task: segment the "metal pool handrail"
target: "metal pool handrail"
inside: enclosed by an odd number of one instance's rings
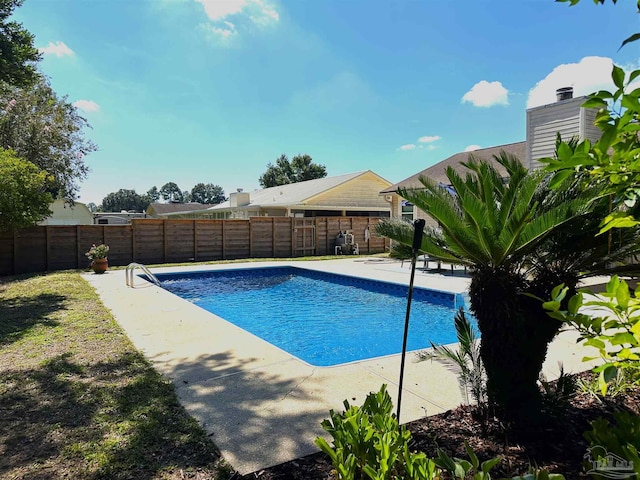
[[[134,289],[133,277],[134,279],[134,272],[135,268],[140,268],[143,272],[156,286],[160,286],[160,282],[151,272],[145,265],[139,263],[131,262],[126,268],[125,274],[126,278],[126,285]]]

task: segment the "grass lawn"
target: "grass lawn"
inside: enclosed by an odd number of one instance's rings
[[[0,278],[0,478],[21,479],[190,479],[227,479],[232,469],[221,459],[217,448],[193,419],[188,416],[177,400],[172,384],[155,371],[140,353],[136,351],[91,287],[75,271]]]

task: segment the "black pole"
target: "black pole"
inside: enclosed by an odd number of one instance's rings
[[[397,419],[400,423],[400,417],[402,393],[407,341],[408,334],[410,313],[416,264],[417,254],[420,249],[425,223],[425,219],[418,219],[414,221],[414,232],[412,248],[412,253],[411,270],[409,288],[405,320],[400,372],[399,385],[397,404]]]

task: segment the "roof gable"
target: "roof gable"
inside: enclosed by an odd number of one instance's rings
[[[365,171],[348,174],[311,180],[267,188],[250,192],[250,203],[244,207],[283,207],[303,204],[306,200],[319,195],[346,182],[354,179],[371,171]],[[211,210],[227,209],[230,208],[230,201],[226,201],[222,203],[209,208]]]
[[[385,189],[380,193],[395,193],[400,188],[419,188],[423,186],[418,179],[423,176],[429,178],[438,183],[450,184],[446,174],[447,167],[451,167],[458,172],[464,174],[466,170],[462,163],[468,161],[469,157],[472,156],[477,159],[489,161],[497,170],[502,175],[506,175],[506,171],[503,166],[493,160],[493,155],[498,155],[503,151],[506,153],[514,155],[524,163],[526,151],[526,141],[480,149],[469,152],[460,152],[453,155],[444,160],[405,179],[400,182]]]
[[[187,211],[191,211],[207,209],[211,205],[206,205],[193,202],[195,203],[152,203],[147,209],[147,213],[157,215],[161,215],[171,213]]]

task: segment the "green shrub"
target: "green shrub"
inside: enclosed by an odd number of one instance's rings
[[[565,373],[562,363],[559,363],[560,374],[555,382],[547,381],[544,375],[540,374],[540,382],[542,389],[542,400],[546,410],[552,412],[561,412],[569,408],[571,399],[575,396],[578,390],[578,382],[575,376]]]
[[[542,304],[552,318],[569,323],[578,330],[585,345],[597,348],[600,357],[588,357],[583,360],[601,359],[605,362],[592,370],[599,374],[598,385],[602,394],[606,395],[610,381],[620,378],[618,373],[624,369],[629,375],[622,378],[635,379],[628,386],[632,385],[640,380],[640,315],[640,286],[636,289],[632,297],[627,283],[614,275],[606,285],[606,291],[596,296],[588,290],[581,291],[567,301],[567,310],[560,310],[568,290],[563,284],[552,290],[552,300]],[[603,316],[586,314],[582,311],[583,307],[588,307]],[[593,296],[593,300],[585,301],[586,294]]]
[[[624,411],[614,413],[613,418],[614,422],[612,426],[609,421],[603,418],[599,418],[590,423],[592,429],[584,433],[584,437],[592,447],[602,447],[601,449],[593,448],[590,451],[592,455],[591,461],[599,460],[602,461],[607,454],[614,454],[624,459],[628,462],[632,463],[633,470],[636,474],[640,474],[640,457],[637,455],[640,450],[640,416]]]

